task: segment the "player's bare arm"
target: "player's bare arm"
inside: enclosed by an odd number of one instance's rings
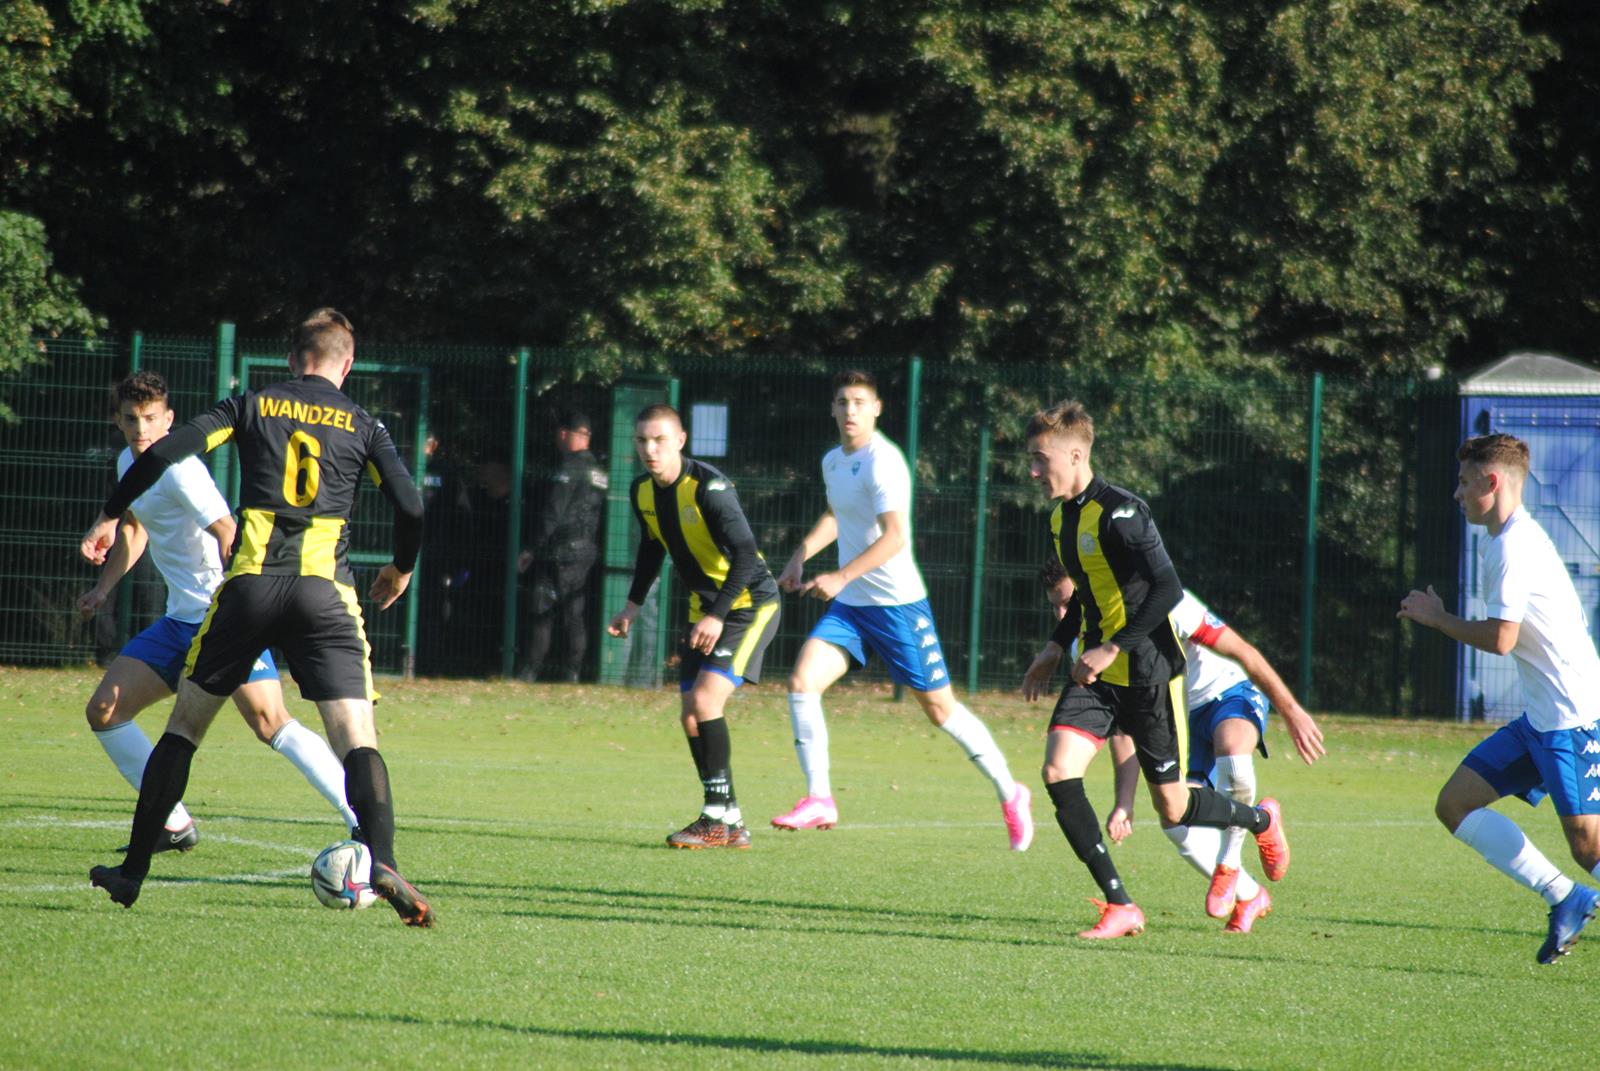
[[[1050,682],[1064,655],[1064,649],[1055,640],[1049,640],[1035,657],[1023,676],[1022,691],[1025,700],[1031,702],[1036,700],[1049,689]]]
[[[1520,632],[1520,624],[1495,618],[1480,620],[1468,620],[1447,611],[1433,586],[1429,585],[1425,591],[1413,590],[1402,599],[1397,616],[1434,629],[1462,643],[1487,652],[1500,655],[1508,654],[1516,645]]]
[[[794,552],[777,579],[779,587],[784,591],[797,592],[802,588],[804,563],[837,539],[837,522],[831,510],[825,510]]]
[[[641,608],[639,604],[629,601],[624,606],[611,620],[607,627],[608,634],[616,638],[626,638],[629,633],[632,624],[637,618]]]
[[[1217,653],[1238,663],[1253,684],[1264,693],[1273,707],[1282,717],[1297,752],[1308,766],[1327,753],[1323,741],[1323,734],[1310,714],[1303,709],[1280,676],[1261,652],[1231,628],[1223,628],[1210,645]]]
[[[1106,832],[1114,844],[1120,843],[1133,833],[1132,813],[1135,804],[1136,790],[1140,774],[1135,745],[1130,737],[1122,733],[1113,733],[1109,740],[1114,766],[1114,803],[1106,822]]]
[[[148,533],[131,512],[124,515],[117,529],[117,538],[107,553],[104,566],[96,584],[77,599],[76,608],[84,619],[90,619],[104,603],[119,582],[133,567],[142,556],[148,542]]]
[[[884,564],[906,546],[908,525],[905,514],[899,511],[890,511],[876,515],[882,534],[859,555],[833,572],[821,574],[800,586],[800,592],[824,600],[831,600],[850,582]]]

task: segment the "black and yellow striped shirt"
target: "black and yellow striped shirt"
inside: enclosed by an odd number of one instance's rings
[[[679,477],[668,487],[659,486],[648,474],[638,477],[630,487],[630,500],[642,535],[628,601],[642,604],[668,553],[690,593],[689,621],[694,622],[708,614],[725,620],[730,610],[762,605],[779,597],[776,582],[760,551],[737,498],[732,481],[714,467],[684,456]]]
[[[347,584],[352,581],[347,561],[349,522],[362,474],[371,477],[396,510],[394,564],[403,572],[412,571],[420,545],[422,501],[385,427],[323,376],[307,375],[224,400],[153,445],[127,473],[105,508],[106,516],[116,516],[171,463],[233,440],[239,453],[241,475],[238,529],[229,573],[317,576]]]
[[[1164,684],[1183,672],[1185,657],[1168,615],[1182,598],[1182,587],[1144,500],[1095,476],[1083,493],[1058,504],[1051,516],[1051,539],[1062,566],[1073,581],[1078,612],[1068,611],[1052,638],[1066,650],[1075,636],[1081,639],[1080,653],[1110,641],[1121,649],[1113,663],[1099,676],[1107,683],[1128,686]]]

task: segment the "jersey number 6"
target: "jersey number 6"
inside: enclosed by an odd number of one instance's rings
[[[285,455],[285,469],[283,485],[283,497],[288,505],[298,507],[309,506],[315,499],[319,490],[320,470],[318,459],[321,453],[320,442],[308,432],[301,430],[293,433],[289,438]]]

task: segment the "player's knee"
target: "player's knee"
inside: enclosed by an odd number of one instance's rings
[[[103,730],[116,724],[117,706],[116,692],[107,691],[97,691],[86,704],[85,712],[86,720],[91,730]]]
[[[1442,790],[1436,800],[1434,812],[1437,818],[1446,829],[1454,833],[1471,809],[1463,806],[1461,802],[1447,788]]]
[[[808,678],[797,668],[791,672],[787,684],[788,692],[793,693],[811,693],[816,691],[809,686]]]

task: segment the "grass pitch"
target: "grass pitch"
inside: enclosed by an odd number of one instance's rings
[[[1150,925],[1145,935],[1103,944],[1077,941],[1095,889],[1056,829],[1037,779],[1047,708],[993,695],[976,700],[1018,775],[1034,788],[1038,839],[1026,855],[1009,854],[994,794],[951,741],[877,690],[842,688],[828,700],[840,829],[789,834],[765,826],[802,793],[780,688],[751,688],[730,705],[736,788],[756,841],[751,852],[669,852],[662,838],[695,816],[700,792],[676,722],[676,693],[390,680],[379,719],[397,800],[401,867],[432,897],[441,922],[431,933],[405,929],[385,905],[353,914],[322,909],[304,877],[311,857],[343,833],[324,801],[225,710],[197,757],[186,802],[201,823],[202,845],[191,854],[159,856],[137,907],[123,911],[86,882],[89,865],[118,862],[135,798],[91,739],[81,713],[94,673],[0,670],[0,912],[0,1068],[618,1067],[623,1068],[1485,1068],[1586,1065],[1594,1052],[1586,1012],[1600,988],[1600,933],[1552,969],[1535,965],[1544,907],[1449,837],[1430,816],[1434,791],[1482,730],[1328,717],[1329,759],[1307,770],[1274,725],[1274,760],[1257,765],[1261,789],[1284,800],[1294,866],[1251,936],[1226,935],[1202,910],[1205,881],[1178,859],[1142,800],[1134,837],[1114,854]],[[1550,809],[1501,804],[1575,877]],[[1098,760],[1089,788],[1103,819],[1110,795],[1108,760]],[[162,708],[141,719],[153,739],[166,717]],[[297,717],[317,727],[315,709],[292,699]]]

